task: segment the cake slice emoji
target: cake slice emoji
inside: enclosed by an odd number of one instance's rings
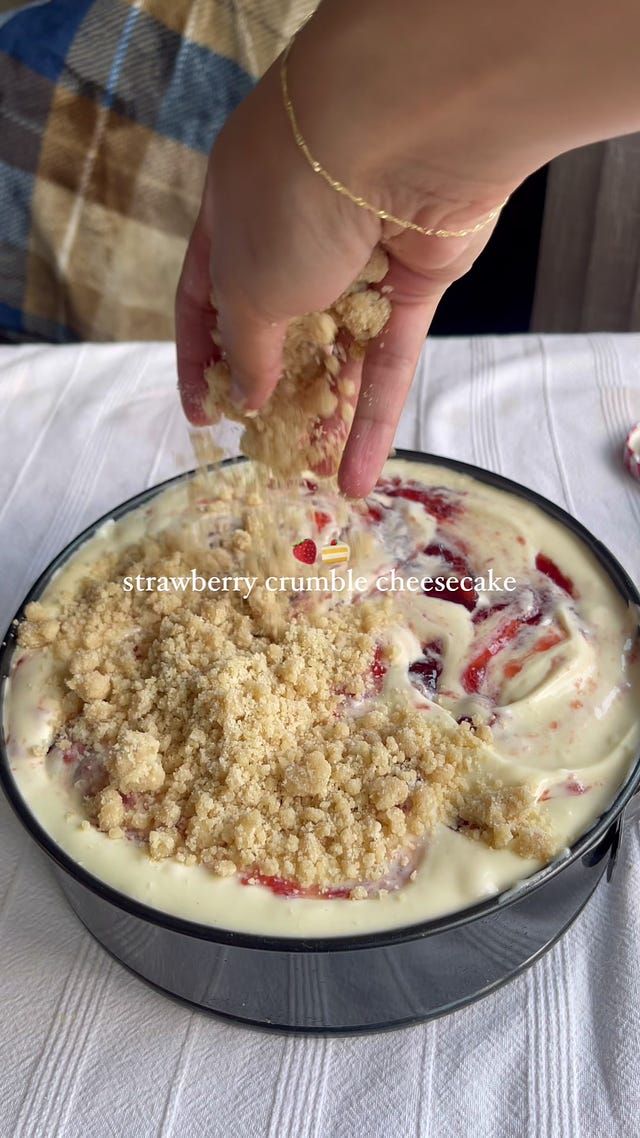
[[[346,543],[339,543],[338,542],[321,547],[321,559],[323,563],[334,567],[346,564],[350,556],[350,546]]]

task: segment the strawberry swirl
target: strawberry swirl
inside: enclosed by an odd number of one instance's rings
[[[636,616],[585,544],[566,527],[526,499],[447,468],[392,459],[369,499],[348,504],[323,483],[310,477],[300,480],[293,527],[282,535],[290,555],[288,578],[301,581],[302,589],[288,586],[292,620],[309,607],[387,603],[363,694],[341,693],[341,713],[357,718],[377,702],[390,706],[401,697],[421,714],[445,725],[470,724],[473,731],[488,730],[482,759],[486,773],[497,785],[526,787],[550,824],[559,849],[568,848],[612,802],[637,758],[640,741],[640,667]],[[353,904],[352,881],[325,889],[256,870],[216,879],[203,866],[151,860],[135,831],[116,843],[84,820],[80,800],[104,787],[104,770],[89,749],[78,746],[53,754],[55,707],[49,690],[55,666],[47,649],[27,648],[17,651],[5,708],[12,772],[27,803],[51,835],[72,857],[115,887],[165,911],[242,931],[299,936],[330,936],[402,926],[454,911],[518,884],[543,864],[541,860],[484,844],[463,812],[391,865],[384,880],[358,883],[364,902]],[[193,498],[183,484],[167,488],[148,505],[103,528],[50,583],[43,599],[51,605],[76,583],[85,565],[105,551],[170,531],[176,539],[194,527]],[[234,521],[234,503],[227,504],[228,519],[211,517],[206,495],[198,503],[197,531],[215,544],[218,528]],[[340,548],[341,565],[322,560],[322,549]],[[311,598],[310,579],[321,582]]]

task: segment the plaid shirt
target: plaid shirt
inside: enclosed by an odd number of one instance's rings
[[[209,149],[224,120],[278,54],[315,3],[311,0],[53,0],[21,12],[0,27],[0,339],[47,341],[153,339],[173,339],[173,299],[187,239],[198,208]]]

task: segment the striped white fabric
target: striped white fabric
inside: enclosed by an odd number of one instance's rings
[[[0,807],[0,1136],[106,1136],[269,1136],[273,1138],[393,1138],[397,1136],[583,1138],[639,1134],[640,1102],[640,832],[630,824],[613,882],[602,886],[568,935],[531,971],[478,1005],[428,1026],[370,1038],[336,1040],[266,1037],[193,1014],[152,993],[109,959],[68,911],[44,864],[2,800]],[[537,489],[573,512],[613,549],[636,579],[640,578],[640,488],[623,469],[621,454],[625,433],[640,416],[640,335],[434,340],[426,350],[396,442],[488,466]],[[56,552],[85,525],[129,495],[191,465],[189,441],[175,395],[174,355],[170,344],[0,348],[0,619],[6,625],[29,584]]]

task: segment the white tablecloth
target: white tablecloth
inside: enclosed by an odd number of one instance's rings
[[[430,1025],[368,1038],[325,1040],[270,1036],[240,1029],[183,1009],[149,990],[108,958],[67,909],[40,855],[2,800],[0,807],[0,1136],[59,1136],[278,1136],[333,1138],[488,1135],[569,1138],[640,1134],[640,833],[630,825],[613,882],[600,888],[567,936],[533,969],[483,1002]],[[637,580],[640,576],[640,490],[620,464],[621,445],[630,424],[640,418],[640,335],[431,341],[428,345],[396,443],[469,460],[526,483],[569,509],[610,546]],[[137,491],[192,465],[187,432],[176,400],[173,348],[163,345],[0,348],[0,622],[5,626],[34,577],[70,538],[104,511]]]

